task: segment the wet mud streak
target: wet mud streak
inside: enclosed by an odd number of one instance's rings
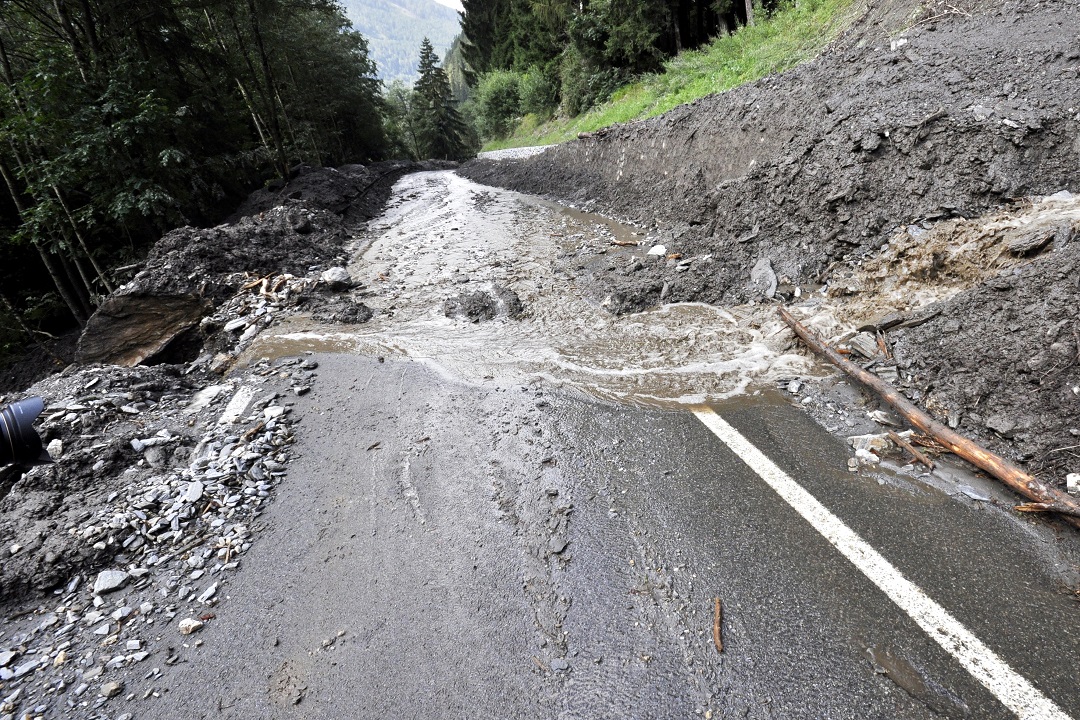
[[[263,337],[252,351],[254,357],[330,347],[372,356],[401,355],[427,364],[448,376],[472,382],[491,380],[522,382],[540,379],[603,399],[638,404],[664,405],[724,398],[777,378],[811,373],[812,363],[797,353],[783,327],[766,306],[724,309],[698,304],[664,305],[643,313],[616,317],[581,284],[564,272],[562,260],[587,245],[591,254],[631,266],[641,263],[654,243],[637,228],[512,192],[479,186],[448,171],[409,175],[398,182],[384,214],[370,223],[349,272],[366,287],[358,294],[376,313],[371,323],[348,329],[312,326],[308,320],[283,325],[276,334]],[[476,322],[445,317],[442,304],[448,299],[481,291],[499,298],[504,288],[518,295],[525,310],[518,320],[501,311],[492,321]]]

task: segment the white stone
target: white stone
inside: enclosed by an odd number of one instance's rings
[[[203,483],[197,480],[188,483],[181,496],[182,500],[187,503],[194,503],[201,499],[205,489]]]
[[[194,618],[186,618],[180,621],[179,626],[180,633],[184,635],[189,635],[199,630],[203,627],[204,623]]]
[[[855,453],[856,458],[865,463],[873,465],[880,463],[880,458],[869,450],[860,448]]]
[[[278,419],[286,413],[286,408],[281,406],[271,406],[266,408],[263,412],[264,417],[268,420]]]
[[[329,286],[334,289],[346,289],[352,285],[352,279],[347,270],[341,267],[332,267],[322,273],[320,279]]]
[[[54,459],[61,457],[63,453],[63,441],[58,438],[49,442],[46,449],[50,456]]]
[[[99,595],[117,590],[121,588],[129,581],[130,577],[127,572],[116,570],[106,570],[99,573],[95,581],[93,590],[94,594]]]
[[[851,436],[847,438],[848,443],[855,449],[857,454],[859,450],[875,451],[880,453],[889,450],[893,445],[886,434],[869,434],[867,435]]]
[[[1075,495],[1080,495],[1080,473],[1069,473],[1066,477],[1066,488],[1069,493]]]
[[[36,658],[35,659],[18,666],[14,667],[14,678],[19,678],[35,670],[47,662],[47,658],[43,661]]]
[[[197,601],[201,603],[206,603],[216,594],[218,587],[217,583],[214,583],[206,589],[203,593],[198,596]]]
[[[124,687],[123,682],[113,681],[114,682],[105,683],[100,690],[100,695],[106,698],[111,698],[121,693]]]
[[[658,256],[663,257],[667,255],[667,251],[666,246],[661,244],[657,244],[650,248],[646,255],[651,256]]]
[[[224,331],[231,332],[246,327],[250,322],[247,317],[240,317],[242,318],[237,318],[230,321],[224,326]]]
[[[214,385],[201,390],[194,394],[192,400],[183,412],[189,415],[196,414],[208,406],[223,392],[232,388],[228,385]]]

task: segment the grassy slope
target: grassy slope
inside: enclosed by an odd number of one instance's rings
[[[663,73],[645,76],[615,92],[610,100],[575,118],[567,119],[556,118],[540,124],[534,116],[526,116],[511,137],[487,143],[483,150],[552,144],[575,138],[579,133],[592,131],[617,123],[657,116],[677,106],[714,93],[721,92],[790,68],[815,56],[855,18],[854,6],[864,4],[859,0],[799,0],[798,4],[781,9],[765,20],[714,41],[702,50],[684,53],[666,63]]]

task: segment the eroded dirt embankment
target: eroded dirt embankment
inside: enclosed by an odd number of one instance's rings
[[[1080,220],[1069,207],[1036,222],[1046,236],[1027,237],[1032,198],[1080,188],[1080,6],[1068,1],[983,3],[978,8],[932,7],[896,0],[871,10],[818,59],[782,75],[681,107],[655,119],[608,129],[525,160],[472,163],[461,172],[474,180],[550,196],[646,226],[662,251],[650,257],[642,249],[566,257],[567,268],[593,286],[593,295],[616,312],[631,312],[663,302],[694,301],[728,304],[771,299],[797,289],[810,316],[825,295],[853,327],[894,312],[924,315],[920,322],[888,331],[901,384],[932,412],[1012,458],[1027,461],[1056,483],[1080,465],[1080,357],[1077,323]],[[914,281],[905,288],[853,287],[849,281],[882,256],[893,257],[875,270]],[[981,263],[937,287],[963,261],[973,237],[991,242]],[[916,254],[928,247],[917,267],[905,264],[904,253]],[[955,229],[966,217],[975,226]]]

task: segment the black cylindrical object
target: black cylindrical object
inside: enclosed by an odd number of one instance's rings
[[[22,465],[31,465],[50,461],[48,454],[42,447],[42,440],[32,425],[44,408],[44,403],[41,397],[32,397],[0,407],[0,467],[15,463]]]

